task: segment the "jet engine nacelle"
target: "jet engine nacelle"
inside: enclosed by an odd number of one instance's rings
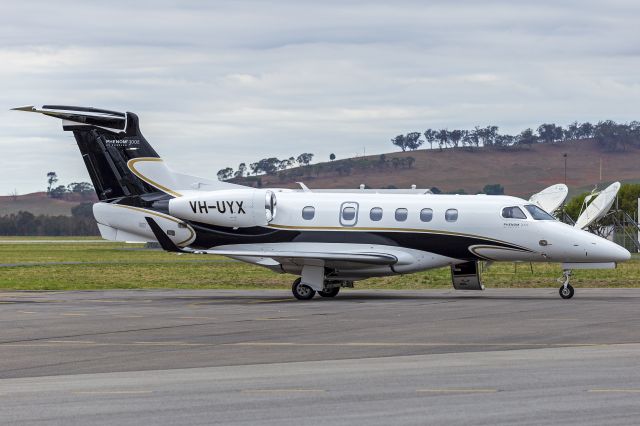
[[[170,199],[169,204],[169,211],[171,215],[183,219],[220,226],[237,228],[259,226],[266,226],[276,215],[276,197],[272,191],[264,189],[234,189],[203,192],[193,195]]]

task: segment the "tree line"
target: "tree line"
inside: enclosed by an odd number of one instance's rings
[[[296,165],[301,166],[308,166],[313,159],[314,153],[303,153],[294,158],[293,156],[282,160],[275,157],[266,158],[250,164],[248,168],[245,162],[239,164],[237,170],[227,167],[218,171],[217,174],[218,179],[223,181],[233,178],[242,178],[252,174],[256,176],[259,174],[274,174],[279,171],[290,169]],[[335,159],[335,155],[332,153],[333,159]]]
[[[552,143],[591,138],[595,139],[599,147],[606,151],[625,151],[632,147],[640,147],[640,122],[620,123],[610,120],[605,120],[594,124],[587,122],[582,123],[574,122],[565,127],[550,123],[541,124],[537,129],[528,128],[516,135],[500,134],[498,126],[475,127],[471,130],[426,129],[423,133],[413,132],[398,135],[391,139],[391,143],[400,148],[403,152],[420,149],[426,142],[430,149],[434,149],[434,145],[441,150],[445,148],[464,148],[472,150],[481,147],[512,148],[529,147],[537,143]]]
[[[61,199],[70,198],[69,195],[78,196],[82,199],[85,200],[92,198],[94,194],[94,188],[92,184],[87,182],[73,182],[67,185],[56,185],[59,179],[55,171],[47,172],[47,186],[46,193],[50,198]]]
[[[99,231],[92,213],[92,203],[81,203],[71,209],[72,216],[67,216],[59,215],[55,216],[43,215],[35,215],[29,212],[21,211],[17,213],[0,216],[0,235],[5,236],[78,236],[99,235]]]

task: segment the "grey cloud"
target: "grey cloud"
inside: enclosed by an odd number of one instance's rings
[[[163,1],[133,2],[14,2],[4,5],[0,21],[0,159],[0,193],[33,191],[42,188],[46,172],[55,168],[65,182],[88,178],[71,140],[54,119],[6,111],[10,107],[28,104],[63,103],[135,111],[140,115],[144,134],[174,168],[213,177],[219,168],[272,155],[287,156],[310,150],[323,160],[333,151],[340,157],[355,155],[366,147],[367,154],[389,151],[389,139],[398,133],[434,127],[470,127],[492,123],[511,133],[546,121],[565,123],[575,120],[633,120],[640,90],[637,19],[640,5],[632,1],[502,1],[310,2]]]

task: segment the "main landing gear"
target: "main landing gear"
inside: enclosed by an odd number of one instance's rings
[[[574,289],[569,283],[571,275],[571,270],[563,270],[563,277],[557,280],[563,284],[559,289],[559,293],[561,298],[565,299],[569,299],[573,297],[574,293]]]
[[[334,281],[324,281],[323,290],[316,291],[310,286],[303,283],[301,278],[297,278],[293,283],[292,290],[293,295],[299,300],[309,300],[313,298],[316,293],[325,298],[332,298],[338,295],[341,287],[353,287],[352,282]]]

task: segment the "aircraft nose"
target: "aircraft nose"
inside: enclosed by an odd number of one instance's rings
[[[597,237],[596,241],[592,242],[592,247],[594,246],[595,255],[603,261],[614,262],[623,262],[629,260],[631,256],[630,252],[623,247],[613,242],[603,238]],[[589,257],[591,257],[591,253],[589,253]]]

